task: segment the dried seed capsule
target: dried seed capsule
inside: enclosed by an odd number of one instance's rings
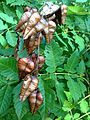
[[[28,11],[24,13],[21,18],[19,22],[16,27],[17,32],[18,31],[22,25],[26,22],[27,22],[30,17],[32,13],[32,12],[33,11],[29,12]]]
[[[25,40],[25,45],[28,52],[30,54],[39,46],[42,38],[42,34],[40,33],[38,34],[35,35],[37,36],[31,36],[29,39]]]
[[[21,90],[20,96],[20,100],[23,100],[23,97],[25,93],[28,88],[31,81],[31,79],[30,75],[26,75],[26,78],[25,76],[24,80]]]
[[[31,93],[32,92],[36,89],[37,89],[38,85],[38,79],[34,76],[30,76],[32,77],[28,76],[29,78],[28,77],[29,81],[29,82],[27,86],[28,86],[27,89],[24,89],[24,87],[22,87],[21,94],[20,93],[20,98],[23,98],[20,100],[24,101]],[[26,77],[25,79],[27,79]],[[24,84],[24,83],[23,82],[23,84]],[[23,93],[23,91],[24,91],[24,92]]]
[[[32,61],[28,58],[20,58],[18,61],[18,67],[20,71],[23,71],[29,73],[34,69],[34,62]]]
[[[24,33],[23,38],[25,40],[32,36],[36,34],[36,32],[35,28],[30,28],[32,27],[27,26]]]
[[[41,18],[39,13],[38,12],[34,12],[30,18],[29,21],[29,25],[31,26],[35,26],[35,24],[39,22]]]
[[[38,110],[41,105],[43,101],[43,99],[42,95],[38,89],[34,91],[30,94],[29,99],[30,104],[31,112],[34,113]]]

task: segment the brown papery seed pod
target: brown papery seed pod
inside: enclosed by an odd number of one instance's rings
[[[31,93],[32,92],[36,89],[37,89],[38,85],[38,81],[39,82],[37,78],[34,76],[32,76],[28,79],[32,80],[30,81],[29,82],[28,88],[24,90],[24,93],[22,97],[21,94],[22,96],[22,91],[20,96],[21,96],[23,102]],[[26,90],[26,91],[25,92],[25,90]]]
[[[20,94],[20,100],[22,101],[26,91],[28,88],[31,81],[31,78],[29,74],[27,75],[26,76],[24,79],[23,83]]]
[[[21,18],[19,22],[16,27],[17,32],[23,24],[26,23],[32,14],[32,10],[31,12],[28,11],[24,13]]]
[[[26,40],[25,41],[25,45],[28,52],[30,54],[39,46],[42,38],[42,34],[40,32],[38,35],[37,33],[35,37],[34,35],[29,38]]]
[[[20,58],[18,61],[18,68],[21,72],[22,71],[29,73],[34,69],[34,62],[32,61],[28,58]]]
[[[38,89],[36,90],[30,94],[29,99],[30,104],[31,112],[34,113],[38,110],[41,105],[43,101],[43,98],[41,93]]]

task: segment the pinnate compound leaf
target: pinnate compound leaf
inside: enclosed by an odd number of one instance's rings
[[[82,113],[86,113],[89,109],[89,106],[87,101],[86,100],[82,100],[80,104],[80,109]]]
[[[71,55],[69,59],[68,57],[67,65],[66,63],[64,67],[66,71],[72,73],[76,72],[75,69],[78,64],[79,60],[79,54],[77,49],[76,51],[74,51]]]
[[[47,70],[47,72],[51,73],[56,71],[57,66],[58,66],[63,63],[61,61],[62,50],[60,48],[58,43],[53,40],[52,40],[50,44],[47,44],[45,50],[46,62],[47,66],[48,66],[46,70]]]
[[[20,95],[19,97],[21,88],[22,83],[19,84],[14,88],[13,93],[14,94],[13,99],[15,111],[19,120],[23,118],[25,114],[28,114],[26,113],[30,111],[30,109],[27,101],[22,102],[21,100],[20,102]]]
[[[0,89],[0,117],[3,113],[4,115],[6,111],[7,113],[7,111],[10,106],[11,99],[12,97],[11,98],[12,92],[12,87],[11,87],[8,85],[5,86]]]
[[[12,82],[14,80],[18,82],[19,78],[18,80],[18,76],[16,64],[16,60],[13,58],[12,57],[10,58],[1,57],[0,60],[0,74],[8,79]]]
[[[12,16],[8,16],[8,15],[4,13],[0,13],[0,18],[5,21],[11,24],[16,24],[17,23],[13,18]]]
[[[15,47],[17,43],[17,37],[15,32],[11,31],[7,31],[6,36],[7,41],[9,45],[12,45],[10,46]]]
[[[6,45],[6,40],[0,33],[0,43],[4,48]]]

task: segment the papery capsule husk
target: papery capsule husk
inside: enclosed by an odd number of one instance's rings
[[[37,78],[38,77],[32,76],[29,77],[31,78],[27,78],[30,80],[27,86],[28,86],[27,89],[23,89],[25,88],[23,87],[22,86],[20,97],[22,101],[25,101],[26,99],[31,93],[32,92],[36,89],[37,89],[38,85],[38,81],[39,82]],[[23,81],[23,86],[24,86],[25,83]]]
[[[32,14],[32,10],[31,12],[28,11],[24,13],[21,18],[16,27],[17,32],[23,24],[26,23]]]
[[[40,45],[42,37],[42,34],[41,33],[37,33],[36,36],[31,36],[29,39],[25,40],[25,45],[28,52],[28,54],[34,53],[33,52],[37,47],[38,49],[39,44]],[[32,37],[33,37],[33,38],[32,39]]]
[[[40,91],[38,90],[40,89],[38,89],[34,91],[30,94],[29,99],[31,111],[33,113],[35,113],[39,108],[43,102],[43,97]]]
[[[25,76],[22,86],[20,94],[20,100],[22,101],[26,91],[28,88],[30,84],[31,80],[31,78],[29,74]]]
[[[22,71],[29,73],[34,69],[34,62],[32,61],[28,58],[20,58],[18,61],[18,68],[21,72]]]

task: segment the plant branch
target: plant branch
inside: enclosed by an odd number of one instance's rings
[[[80,120],[86,116],[88,116],[90,113],[90,112],[87,113],[78,118],[77,120]]]

